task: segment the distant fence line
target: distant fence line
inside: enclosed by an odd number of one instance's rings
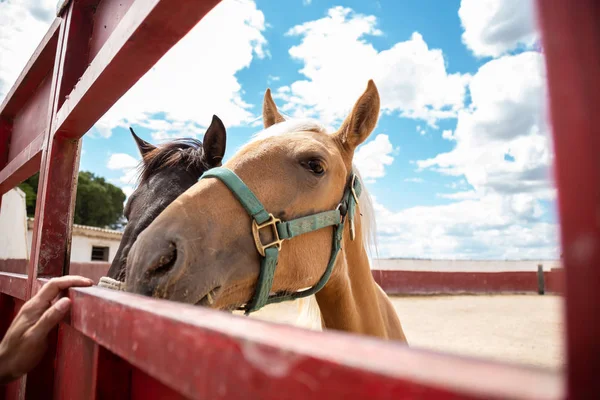
[[[372,273],[375,280],[388,295],[395,295],[437,294],[498,293],[544,293],[563,294],[564,272],[562,268],[544,266],[535,262],[519,261],[519,263],[528,263],[530,270],[503,271],[496,267],[486,271],[409,270],[389,269],[373,269]],[[97,283],[101,276],[105,276],[111,264],[103,262],[71,262],[69,273],[88,277]],[[27,261],[23,259],[0,260],[0,271],[25,274]],[[443,260],[424,260],[439,263]],[[505,261],[498,261],[494,264],[501,264]],[[390,260],[377,260],[381,262]],[[520,269],[524,267],[519,265]]]
[[[536,271],[538,265],[542,264],[544,271],[548,271],[561,267],[561,261],[550,259],[514,260],[487,260],[433,259],[393,258],[377,258],[372,260],[372,266],[374,270],[428,271],[443,272],[504,272],[527,271]]]
[[[372,270],[375,279],[385,292],[391,295],[414,294],[449,294],[472,293],[537,293],[541,294],[550,293],[559,294],[563,293],[564,278],[563,269],[553,269],[549,271],[520,271],[498,272],[454,272],[420,271],[382,270]]]
[[[564,275],[560,260],[447,260],[425,259],[374,259],[372,272],[375,279],[385,292],[391,295],[416,294],[504,293],[537,293],[541,294],[550,293],[559,294],[563,293]]]

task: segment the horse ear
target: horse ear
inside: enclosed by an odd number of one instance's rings
[[[369,80],[366,90],[356,102],[350,114],[344,121],[336,134],[339,138],[341,142],[347,150],[352,151],[367,139],[377,124],[380,108],[380,99],[378,91],[373,80]]]
[[[211,123],[204,136],[203,143],[204,152],[207,163],[212,167],[216,167],[221,165],[224,155],[226,147],[226,128],[220,119],[214,114]]]
[[[284,122],[285,120],[278,111],[275,103],[272,98],[270,89],[268,87],[264,95],[263,106],[263,120],[264,128],[267,128],[275,124],[280,122]]]
[[[142,158],[146,155],[145,154],[157,148],[153,145],[145,141],[136,135],[133,129],[130,126],[130,131],[135,141]]]

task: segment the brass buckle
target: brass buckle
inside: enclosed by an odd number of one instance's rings
[[[259,225],[254,218],[252,224],[252,232],[256,248],[261,256],[265,257],[265,249],[271,247],[276,246],[280,251],[283,240],[281,240],[278,233],[276,223],[281,222],[280,219],[276,218],[271,214],[269,214],[269,220]],[[268,226],[272,226],[272,230],[275,240],[267,244],[262,244],[259,233],[260,229],[267,227]]]

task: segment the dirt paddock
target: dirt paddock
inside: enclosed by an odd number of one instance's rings
[[[464,296],[430,296],[392,297],[393,302],[411,346],[445,351],[449,352],[556,369],[564,365],[563,344],[563,300],[560,296],[544,295],[466,295]]]
[[[391,297],[411,347],[433,349],[457,354],[488,358],[503,361],[555,369],[562,368],[564,363],[563,344],[563,300],[560,296],[546,295],[456,295],[452,296],[421,296]],[[274,315],[260,315],[261,318],[271,319]]]

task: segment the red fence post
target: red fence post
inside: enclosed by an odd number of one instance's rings
[[[53,133],[56,111],[87,65],[87,43],[76,36],[81,33],[81,24],[90,22],[82,18],[80,13],[73,11],[77,3],[72,1],[70,5],[63,13],[63,21],[61,25],[50,94],[48,130],[45,135],[45,148],[42,152],[36,209],[36,215],[33,233],[30,263],[28,270],[28,299],[36,293],[38,286],[37,277],[55,277],[68,273],[74,207],[80,152],[80,139],[61,137],[60,132]],[[48,350],[39,366],[27,375],[26,398],[47,398],[53,387],[58,335],[56,328],[49,337]]]
[[[12,122],[4,117],[0,117],[0,170],[5,167],[7,163],[9,152],[9,141],[11,133],[12,127]],[[0,192],[0,207],[2,200],[2,192]]]
[[[558,195],[562,248],[564,252],[566,295],[568,382],[569,399],[597,398],[600,391],[600,381],[597,376],[600,369],[600,325],[598,321],[600,310],[600,114],[600,6],[597,0],[537,0],[546,62],[555,158],[555,175],[559,190]]]
[[[81,13],[72,12],[78,2],[72,2],[65,13],[60,35],[53,77],[52,97],[49,114],[49,131],[46,135],[46,147],[43,152],[38,189],[35,224],[34,224],[30,265],[28,273],[31,280],[30,294],[36,293],[36,278],[60,276],[67,272],[70,256],[71,235],[80,150],[80,140],[64,138],[59,131],[53,134],[56,111],[64,101],[65,95],[72,87],[87,65],[87,44],[76,36],[81,34],[81,24],[90,22],[81,17]]]
[[[48,350],[37,367],[21,379],[19,398],[43,398],[47,396],[52,387],[53,381],[53,368],[57,336],[57,328],[48,335]],[[39,265],[46,262],[40,259],[42,243],[48,241],[41,233],[43,226],[45,199],[47,195],[45,185],[47,173],[46,169],[41,167],[38,191],[38,200],[36,206],[36,221],[32,241],[31,257],[27,270],[26,300],[30,298],[37,288],[36,281],[39,270],[46,270]],[[58,71],[60,64],[60,56],[65,26],[63,19],[60,23],[56,53],[52,75],[52,80],[49,93],[47,123],[43,136],[46,143],[51,139],[51,124],[54,114],[54,101],[56,89],[59,82]],[[46,258],[59,256],[60,249],[46,253]],[[43,160],[48,159],[48,145],[43,152]],[[62,267],[60,272],[53,275],[62,275]],[[55,225],[55,231],[59,228]]]

